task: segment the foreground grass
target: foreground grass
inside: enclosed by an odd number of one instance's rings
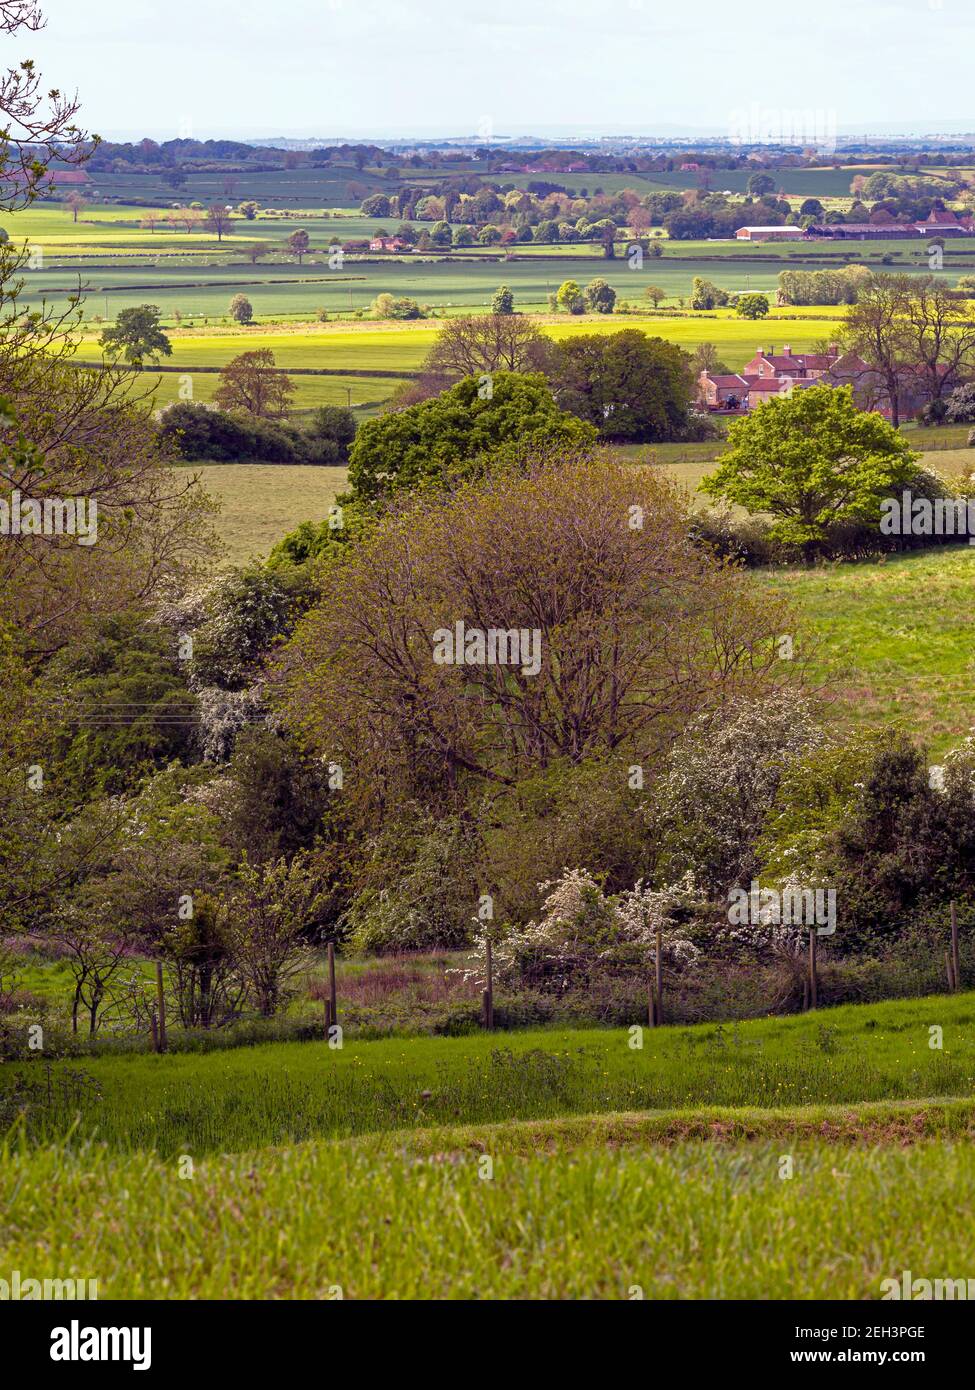
[[[737,1145],[678,1142],[674,1147],[608,1149],[533,1130],[533,1152],[506,1144],[502,1126],[482,1152],[439,1133],[437,1151],[418,1152],[410,1136],[380,1151],[374,1144],[310,1144],[286,1151],[207,1159],[190,1169],[145,1153],[118,1156],[102,1145],[18,1150],[0,1156],[0,1267],[32,1278],[96,1278],[100,1298],[762,1298],[878,1299],[884,1281],[909,1268],[916,1276],[966,1278],[975,1268],[975,1235],[962,1196],[975,1182],[975,1151],[969,1143],[920,1140],[911,1146],[839,1146],[784,1134]],[[557,1145],[554,1157],[545,1152],[547,1137]]]
[[[42,1097],[25,1112],[26,1131],[35,1142],[59,1139],[77,1119],[79,1137],[98,1137],[117,1150],[156,1150],[161,1156],[237,1152],[268,1145],[421,1127],[556,1118],[609,1111],[664,1110],[712,1105],[769,1107],[975,1095],[975,995],[961,995],[866,1006],[845,1006],[819,1014],[755,1021],[729,1028],[711,1025],[644,1031],[639,1050],[626,1030],[554,1030],[448,1039],[421,1037],[347,1043],[340,1051],[322,1043],[273,1044],[199,1055],[125,1055],[52,1065],[52,1102]],[[48,1090],[44,1059],[7,1067],[8,1085],[19,1075]],[[95,1079],[102,1096],[97,1100],[86,1085],[77,1095],[69,1079],[79,1071]],[[943,1028],[943,1051],[929,1048],[929,1028]]]

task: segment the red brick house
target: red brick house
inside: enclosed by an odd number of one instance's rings
[[[375,237],[369,241],[369,250],[374,251],[399,252],[411,250],[410,244],[398,237]]]
[[[744,377],[754,376],[760,379],[790,378],[796,381],[810,381],[818,379],[827,373],[840,356],[839,345],[831,344],[827,354],[803,353],[794,353],[789,345],[785,345],[780,353],[776,354],[773,346],[766,349],[759,347],[755,355],[743,369]]]
[[[737,410],[744,409],[748,393],[748,384],[743,376],[736,374],[713,374],[703,370],[698,377],[698,402],[713,411],[722,410]]]

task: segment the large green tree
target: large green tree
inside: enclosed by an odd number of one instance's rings
[[[157,305],[144,304],[124,309],[119,312],[114,326],[103,331],[100,341],[112,354],[120,353],[126,362],[140,367],[145,359],[156,360],[160,355],[171,356],[172,348],[170,341],[160,327],[160,311]]]
[[[632,328],[617,333],[580,335],[561,343],[554,390],[559,404],[593,425],[603,438],[634,442],[646,442],[671,439],[686,425],[692,398],[692,384],[685,354],[675,345]]]
[[[584,447],[595,440],[594,428],[560,409],[542,375],[501,372],[466,378],[434,398],[361,424],[350,453],[349,482],[357,499],[378,499],[400,490],[438,482],[453,473],[477,471],[474,462],[506,446],[517,446],[525,451],[557,445]]]
[[[857,409],[851,388],[816,385],[767,402],[729,428],[730,448],[700,486],[708,495],[734,503],[753,513],[770,513],[774,519],[770,532],[772,538],[810,551],[826,539],[831,526],[841,522],[879,522],[881,500],[910,482],[917,475],[917,457],[901,434],[879,414]]]

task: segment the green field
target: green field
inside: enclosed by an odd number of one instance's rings
[[[975,570],[975,549],[963,545],[895,556],[871,563],[829,565],[821,569],[776,571],[767,578],[770,588],[793,604],[815,653],[814,674],[828,681],[828,689],[841,703],[840,716],[863,725],[898,724],[920,736],[933,756],[965,737],[975,723],[975,649],[972,642],[971,610]]]
[[[648,1032],[636,1051],[624,1032],[560,1032],[348,1044],[279,1045],[197,1056],[104,1058],[84,1063],[102,1087],[102,1100],[29,1112],[16,1126],[0,1165],[0,1263],[37,1277],[98,1277],[100,1297],[541,1298],[880,1298],[883,1279],[914,1273],[965,1275],[975,1250],[963,1194],[975,1179],[975,1054],[973,996],[951,996],[742,1024],[731,1033],[713,1026]],[[930,1025],[944,1028],[943,1052],[928,1048]],[[48,1144],[43,1136],[74,1125],[65,1144]]]
[[[592,244],[517,247],[510,251],[482,247],[420,255],[347,257],[341,269],[328,267],[328,247],[337,242],[366,238],[395,221],[361,217],[344,204],[336,213],[304,201],[300,218],[262,215],[250,221],[238,216],[221,242],[210,232],[167,225],[168,206],[144,209],[101,203],[84,208],[76,223],[64,205],[43,204],[5,217],[4,226],[14,243],[25,242],[42,252],[43,261],[25,274],[24,304],[35,308],[43,301],[60,311],[82,280],[86,318],[112,320],[120,309],[144,302],[157,303],[168,320],[178,311],[187,320],[222,321],[233,293],[247,292],[259,320],[312,319],[320,308],[333,316],[363,310],[382,292],[411,296],[441,311],[484,309],[500,281],[508,282],[522,311],[544,311],[548,295],[565,279],[607,278],[622,301],[643,302],[646,285],[659,284],[671,305],[689,294],[694,276],[713,278],[730,290],[774,291],[779,271],[791,266],[812,269],[855,262],[928,273],[927,250],[921,239],[881,243],[767,245],[730,240],[673,242],[663,238],[663,257],[646,257],[640,269],[631,268],[621,246],[615,260],[606,261]],[[952,282],[965,270],[975,268],[975,238],[961,238],[946,245],[943,276]],[[288,251],[285,238],[299,225],[309,232],[312,248],[299,267]],[[265,244],[271,254],[252,265],[246,254],[253,243]]]
[[[708,1105],[775,1107],[972,1095],[975,1090],[975,998],[967,995],[835,1008],[827,1012],[741,1023],[731,1031],[711,1026],[660,1029],[645,1033],[641,1051],[630,1048],[628,1032],[617,1030],[536,1031],[506,1034],[502,1042],[485,1032],[463,1038],[414,1037],[348,1042],[339,1050],[322,1043],[281,1043],[202,1054],[127,1054],[58,1064],[68,1070],[80,1066],[100,1083],[100,1102],[81,1101],[78,1135],[95,1135],[116,1149],[152,1149],[166,1158],[186,1151],[196,1155],[434,1125],[481,1124],[616,1111],[692,1109]],[[32,1138],[53,1138],[74,1121],[77,1104],[72,1098],[28,1119]],[[928,1024],[944,1027],[944,1051],[928,1049]],[[10,1067],[26,1075],[35,1062]]]
[[[281,329],[252,328],[198,332],[183,329],[172,332],[172,355],[164,360],[165,367],[179,369],[156,374],[148,367],[140,388],[156,375],[162,377],[161,391],[175,394],[181,372],[193,377],[192,393],[206,399],[215,382],[207,383],[207,373],[194,373],[194,368],[220,369],[234,356],[248,350],[271,349],[277,366],[287,370],[374,374],[378,380],[388,373],[416,374],[433,344],[441,326],[421,320],[413,323],[339,323]],[[631,327],[676,343],[689,352],[703,342],[714,342],[731,368],[741,367],[755,355],[758,344],[787,343],[797,350],[809,350],[836,333],[837,319],[809,317],[757,324],[718,312],[683,317],[597,316],[546,318],[540,325],[557,340],[581,334],[614,332]],[[369,388],[369,377],[363,377],[364,399],[386,398],[395,388],[393,376]],[[95,339],[85,339],[78,348],[79,361],[99,361],[101,352]],[[310,391],[312,379],[293,377],[299,394]]]

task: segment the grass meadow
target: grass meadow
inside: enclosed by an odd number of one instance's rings
[[[969,1138],[840,1148],[822,1140],[790,1142],[791,1179],[782,1178],[783,1141],[726,1146],[708,1142],[620,1149],[599,1128],[577,1148],[540,1126],[531,1130],[532,1152],[504,1152],[509,1128],[458,1141],[450,1132],[436,1135],[438,1152],[415,1155],[406,1136],[393,1136],[383,1149],[323,1144],[205,1159],[188,1172],[149,1153],[121,1157],[95,1145],[15,1151],[0,1163],[0,1253],[6,1266],[44,1277],[51,1270],[99,1280],[99,1298],[514,1299],[878,1299],[884,1278],[900,1281],[901,1272],[966,1274],[975,1254],[971,1224],[961,1195],[975,1183],[975,1152]],[[544,1152],[550,1138],[558,1144],[558,1156]]]
[[[205,490],[220,503],[220,512],[215,524],[225,549],[221,559],[223,564],[245,564],[256,556],[263,556],[302,520],[323,521],[336,497],[345,489],[347,476],[346,468],[264,464],[187,464],[187,468],[200,475]]]
[[[764,1108],[971,1096],[975,1091],[975,998],[965,995],[830,1009],[827,1013],[742,1022],[732,1027],[706,1025],[643,1031],[639,1049],[628,1030],[542,1030],[445,1038],[416,1036],[348,1042],[340,1049],[323,1042],[274,1043],[211,1053],[109,1055],[55,1064],[59,1073],[81,1072],[98,1085],[100,1100],[86,1086],[80,1100],[70,1087],[49,1106],[29,1113],[25,1124],[32,1140],[59,1139],[73,1126],[78,1137],[97,1138],[116,1150],[151,1150],[164,1157],[230,1151],[436,1125],[486,1124],[616,1111],[669,1111],[711,1106]],[[38,1078],[42,1062],[12,1064],[11,1073]],[[943,1028],[944,1050],[928,1048],[930,1026]]]
[[[900,1271],[966,1273],[975,1248],[963,1194],[975,1179],[975,1054],[972,995],[835,1009],[824,1015],[644,1033],[639,1051],[625,1032],[559,1032],[446,1040],[404,1039],[348,1045],[279,1045],[197,1056],[101,1058],[84,1064],[102,1087],[102,1100],[49,1117],[62,1142],[45,1142],[30,1113],[16,1121],[0,1158],[0,1264],[42,1276],[98,1278],[100,1298],[826,1298],[875,1299]],[[928,1047],[933,1023],[944,1028],[942,1053]]]

